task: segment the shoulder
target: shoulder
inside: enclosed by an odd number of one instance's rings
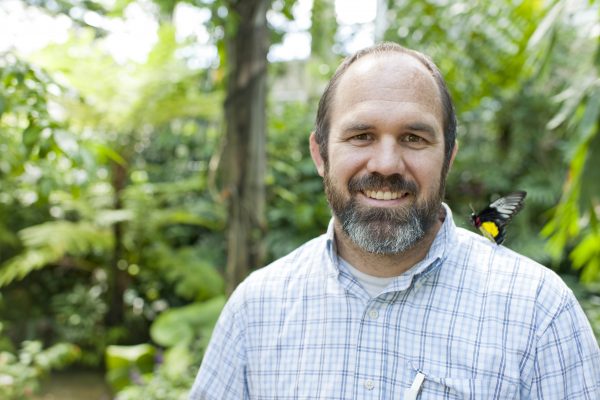
[[[328,242],[326,235],[322,235],[307,242],[285,256],[272,262],[272,263],[251,273],[246,280],[245,284],[250,287],[254,287],[272,284],[279,285],[289,281],[308,278],[315,275],[319,275],[327,273],[326,267],[329,260],[327,248]]]
[[[475,286],[475,290],[482,290],[488,295],[510,302],[511,306],[531,315],[539,329],[544,330],[551,322],[553,318],[576,300],[571,290],[555,272],[537,262],[506,247],[497,245],[479,235],[461,228],[457,228],[457,244],[454,248],[449,258],[456,266],[458,271],[464,270],[470,277],[469,281]]]
[[[511,280],[526,280],[531,283],[542,282],[550,288],[560,291],[570,291],[557,274],[553,271],[541,264],[504,246],[497,245],[482,236],[461,228],[457,228],[457,242],[453,249],[451,257],[455,262],[463,261],[465,266],[473,272],[484,274],[489,274],[498,279],[505,277]]]
[[[244,304],[260,302],[272,302],[284,298],[288,298],[299,292],[298,288],[309,286],[317,282],[324,282],[327,276],[332,273],[330,260],[327,249],[328,241],[326,235],[322,235],[305,243],[287,255],[274,261],[268,265],[253,272],[237,287],[229,302],[235,302],[239,308]]]

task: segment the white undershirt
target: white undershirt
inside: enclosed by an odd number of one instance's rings
[[[343,267],[356,278],[362,287],[368,292],[371,297],[375,297],[380,294],[395,277],[378,277],[367,274],[360,271],[354,267],[345,260],[339,257],[340,264]]]

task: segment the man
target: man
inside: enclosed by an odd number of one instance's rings
[[[600,399],[600,351],[589,324],[572,293],[553,272],[520,255],[454,225],[450,209],[442,203],[446,177],[457,151],[455,144],[456,125],[452,102],[438,69],[424,55],[388,42],[359,52],[340,65],[320,101],[315,132],[310,137],[310,150],[334,215],[326,234],[310,241],[287,256],[252,274],[238,287],[223,310],[189,398],[194,399],[558,399]]]

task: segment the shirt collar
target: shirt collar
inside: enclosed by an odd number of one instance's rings
[[[451,210],[447,204],[441,203],[445,213],[444,221],[437,234],[424,259],[423,259],[401,275],[396,277],[388,289],[396,291],[406,289],[414,282],[428,275],[439,267],[447,257],[456,240],[456,226],[454,222]],[[329,223],[326,235],[326,244],[329,263],[328,268],[329,272],[338,276],[340,272],[339,263],[335,239],[334,224],[334,219],[332,218]]]
[[[339,263],[339,259],[337,255],[337,248],[335,238],[334,219],[333,216],[330,220],[325,236],[326,236],[326,246],[327,258],[329,262],[327,264],[328,273],[338,276],[340,272]]]

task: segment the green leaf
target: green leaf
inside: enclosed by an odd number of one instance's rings
[[[109,146],[101,143],[95,142],[86,142],[86,146],[96,153],[100,157],[100,161],[105,160],[110,160],[115,162],[120,165],[125,166],[127,163],[123,157]]]
[[[144,370],[148,370],[148,366],[153,366],[153,358],[156,350],[151,344],[138,344],[140,345],[126,346],[120,346],[112,345],[107,347],[106,354],[106,365],[109,370],[111,369],[120,368],[133,365],[145,365]]]
[[[107,347],[105,360],[107,369],[107,381],[116,392],[132,383],[131,377],[133,373],[142,374],[151,372],[154,367],[154,358],[156,350],[151,344],[140,344],[132,346],[118,346],[112,345]]]
[[[27,128],[23,132],[23,144],[26,149],[28,154],[30,154],[35,146],[38,142],[40,137],[41,132],[41,128],[34,123],[32,121]]]
[[[173,378],[187,373],[189,367],[192,363],[193,359],[189,349],[185,342],[174,346],[165,351],[164,356],[164,369],[167,375]]]
[[[600,232],[587,234],[583,239],[573,250],[570,255],[574,268],[583,270],[582,278],[582,282],[587,283],[597,281],[600,276]]]
[[[581,171],[581,189],[580,208],[584,210],[591,204],[596,204],[600,203],[600,109],[600,91],[599,89],[596,97],[599,101],[589,103],[586,110],[595,109],[592,113],[591,122],[582,126],[582,130],[585,130],[589,139],[589,144],[586,151],[586,159],[583,167]]]
[[[566,3],[562,1],[556,1],[554,5],[550,8],[546,15],[543,19],[538,25],[535,31],[531,36],[527,44],[527,49],[532,52],[539,44],[544,38],[548,37],[551,30],[556,28],[558,18],[559,18],[563,10]],[[535,2],[529,2],[530,4]]]
[[[168,310],[159,315],[151,327],[150,332],[152,339],[157,343],[166,347],[171,347],[182,343],[189,344],[199,330],[208,327],[212,327],[215,323],[225,303],[225,296],[219,296],[205,302],[197,303],[182,307]]]

